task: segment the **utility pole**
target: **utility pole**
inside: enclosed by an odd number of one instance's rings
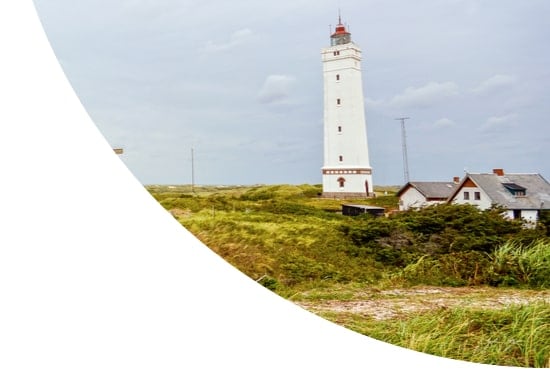
[[[195,192],[194,187],[194,154],[194,150],[195,149],[191,148],[191,168],[192,186],[192,190],[193,194]]]
[[[407,154],[406,137],[405,124],[405,120],[410,119],[409,117],[402,117],[400,118],[395,118],[396,120],[400,120],[401,122],[401,126],[402,148],[403,162],[404,180],[405,184],[409,182],[409,178],[408,159]]]

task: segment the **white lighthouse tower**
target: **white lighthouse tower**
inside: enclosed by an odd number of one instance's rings
[[[330,36],[331,46],[322,49],[322,53],[324,88],[324,164],[322,168],[323,197],[352,198],[368,197],[373,195],[372,170],[369,163],[366,122],[365,118],[361,68],[361,49],[351,41],[351,35],[342,23],[339,16],[339,21],[334,33]]]

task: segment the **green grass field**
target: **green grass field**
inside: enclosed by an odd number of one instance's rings
[[[419,212],[397,213],[397,187],[375,188],[377,197],[352,202],[385,207],[388,217],[365,216],[351,217],[341,215],[341,206],[345,201],[320,198],[321,185],[215,186],[147,186],[148,191],[185,227],[205,244],[238,269],[268,289],[325,318],[353,330],[390,343],[440,356],[482,363],[526,367],[550,367],[550,243],[545,225],[532,229],[525,229],[518,223],[504,220],[497,210],[482,213],[469,207],[437,207]],[[382,312],[393,313],[381,318]]]

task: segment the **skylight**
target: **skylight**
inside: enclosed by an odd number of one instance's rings
[[[503,186],[507,189],[515,196],[525,196],[526,192],[526,188],[521,186],[514,183],[503,183]]]

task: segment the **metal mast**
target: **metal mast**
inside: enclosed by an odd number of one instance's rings
[[[400,120],[401,122],[401,130],[402,146],[403,164],[404,180],[405,184],[409,182],[409,174],[408,163],[407,150],[406,141],[405,120],[411,118],[407,117],[402,117],[400,118],[396,118],[396,120]]]
[[[192,192],[194,193],[195,191],[194,186],[195,188],[194,163],[194,148],[191,148],[191,182]]]

